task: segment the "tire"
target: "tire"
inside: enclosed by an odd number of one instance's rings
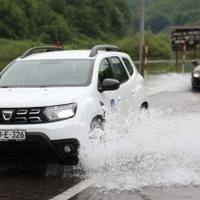
[[[90,125],[90,129],[92,130],[96,129],[100,129],[103,130],[104,128],[104,121],[102,117],[100,116],[96,117],[92,120],[92,121]]]
[[[144,110],[148,110],[149,106],[148,102],[144,102],[141,106],[140,110],[143,111]]]

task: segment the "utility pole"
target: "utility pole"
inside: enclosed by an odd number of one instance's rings
[[[144,0],[140,0],[141,4],[140,17],[140,42],[139,57],[140,61],[139,70],[142,75],[144,75],[144,68],[143,70],[144,64],[144,30],[145,26],[144,15]]]

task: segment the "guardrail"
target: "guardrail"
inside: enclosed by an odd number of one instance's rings
[[[148,60],[148,61],[145,73],[144,74],[145,77],[147,73],[154,74],[164,73],[173,72],[179,73],[182,72],[182,73],[187,72],[191,72],[194,66],[192,63],[193,60],[191,59],[187,59],[184,64],[184,69],[183,66],[183,62],[181,61],[178,62],[178,66],[176,60]],[[140,63],[140,61],[134,61],[137,67]]]
[[[166,63],[172,63],[176,64],[176,60],[148,60],[148,63],[153,64]],[[192,63],[193,60],[186,60],[186,63]],[[139,61],[134,61],[135,64],[139,64],[141,62]],[[180,60],[179,63],[182,63]]]

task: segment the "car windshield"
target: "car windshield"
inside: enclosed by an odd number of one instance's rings
[[[35,60],[21,61],[17,61],[8,66],[6,70],[0,75],[0,87],[37,87],[70,86],[88,86],[91,82],[93,67],[93,61],[89,59],[68,59],[66,60]]]

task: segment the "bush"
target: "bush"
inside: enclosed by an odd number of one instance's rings
[[[0,39],[0,61],[8,61],[12,60],[21,55],[28,49],[34,46],[42,45],[41,44],[41,42],[34,42],[29,40],[25,40],[21,41],[22,40],[16,40]]]
[[[122,48],[122,51],[127,53],[135,60],[137,60],[139,57],[139,36],[135,34],[134,36],[128,36],[116,42],[116,45],[120,47],[121,50]]]
[[[150,32],[147,32],[145,36],[146,42],[145,42],[149,48],[149,58],[153,60],[160,59],[170,59],[171,55],[171,51],[170,40],[165,34],[154,34]],[[134,60],[138,60],[139,58],[139,50],[140,38],[138,34],[134,34],[133,36],[129,36],[122,39],[116,42],[116,43],[122,50],[130,55]]]

